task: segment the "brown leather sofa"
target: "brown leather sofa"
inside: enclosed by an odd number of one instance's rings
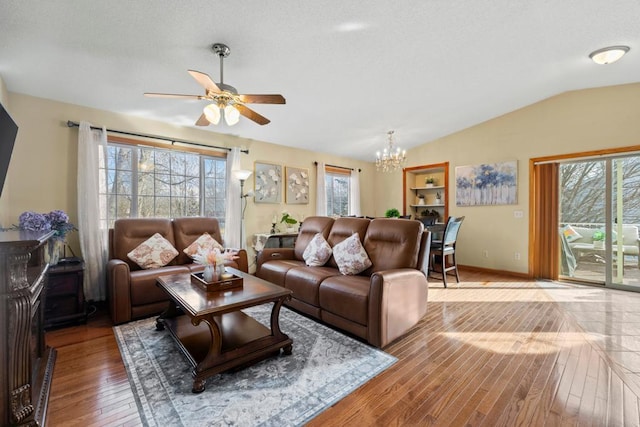
[[[299,311],[363,339],[374,346],[383,347],[402,335],[419,321],[426,314],[428,287],[427,280],[431,233],[424,230],[423,223],[414,220],[350,218],[311,217],[304,220],[294,248],[277,248],[265,249],[258,255],[256,276],[292,290],[294,298],[285,304]],[[332,247],[350,236],[356,231],[372,263],[371,267],[357,275],[341,275],[333,255],[322,267],[308,267],[303,260],[303,252],[316,233],[321,233]]]
[[[114,325],[160,313],[166,308],[168,299],[165,292],[156,286],[156,278],[163,275],[203,271],[204,267],[198,264],[194,264],[191,258],[182,251],[186,248],[205,232],[222,244],[222,239],[217,219],[208,217],[187,217],[174,219],[152,218],[119,219],[115,221],[114,228],[109,230],[109,259],[107,267],[107,294],[110,313]],[[127,254],[155,233],[159,233],[170,242],[180,254],[164,267],[144,270],[128,258]],[[248,263],[246,250],[238,251],[239,259],[229,262],[229,265],[248,273]]]

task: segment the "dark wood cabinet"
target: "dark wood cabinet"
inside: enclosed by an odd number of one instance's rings
[[[47,275],[47,284],[46,299],[44,315],[44,323],[45,329],[52,328],[68,324],[81,322],[85,323],[87,319],[87,312],[83,289],[84,263],[80,260],[73,262],[63,262],[54,266],[50,266]]]
[[[44,261],[44,249],[53,232],[35,232],[11,230],[0,232],[0,425],[45,425],[45,420],[48,398],[56,352],[45,345],[43,324],[44,304],[46,291],[47,265]]]

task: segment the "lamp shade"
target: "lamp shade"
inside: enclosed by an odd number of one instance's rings
[[[207,120],[211,123],[215,125],[219,123],[221,116],[220,110],[218,106],[217,105],[212,103],[204,107],[203,112]]]
[[[252,173],[252,171],[250,170],[235,170],[232,172],[234,177],[239,180],[244,181],[249,178],[249,177]]]
[[[231,105],[227,105],[224,109],[224,113],[225,121],[227,125],[232,126],[238,123],[239,121],[240,116],[240,112],[236,108]]]

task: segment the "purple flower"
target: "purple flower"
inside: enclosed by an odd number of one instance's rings
[[[19,228],[22,229],[36,231],[47,231],[51,229],[51,225],[48,219],[45,215],[30,211],[22,213],[19,217]]]
[[[63,210],[54,210],[47,214],[42,214],[30,211],[22,213],[19,217],[19,224],[18,228],[26,230],[39,231],[46,231],[51,230],[55,231],[53,239],[64,240],[67,233],[77,229],[74,225],[70,223],[68,215]]]

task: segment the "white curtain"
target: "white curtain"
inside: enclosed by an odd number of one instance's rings
[[[227,157],[226,174],[227,185],[226,190],[226,203],[224,241],[224,246],[230,248],[246,248],[246,243],[241,241],[240,231],[241,223],[241,205],[240,182],[233,176],[233,170],[241,170],[240,157],[241,153],[240,148],[234,146]]]
[[[325,179],[325,163],[318,163],[317,167],[316,184],[316,215],[321,216],[326,216],[327,214],[326,182]]]
[[[355,169],[351,171],[350,178],[350,183],[349,206],[349,215],[361,216],[360,203],[360,193],[359,172]]]
[[[101,206],[106,212],[106,175],[100,173],[100,166],[105,167],[107,142],[106,129],[98,130],[92,130],[89,123],[81,122],[79,126],[78,147],[77,187],[78,199],[78,226],[81,252],[85,262],[84,279],[84,292],[87,300],[100,301],[106,300],[106,267],[108,255],[108,229],[106,221],[101,221]]]

